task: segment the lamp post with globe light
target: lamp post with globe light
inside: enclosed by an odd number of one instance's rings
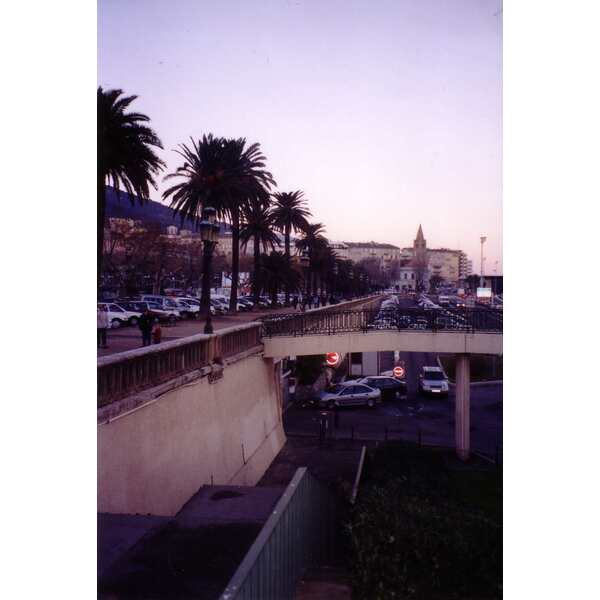
[[[214,249],[217,243],[218,238],[219,226],[216,222],[216,210],[211,207],[205,207],[202,211],[202,217],[199,226],[201,239],[203,243],[203,273],[201,299],[201,313],[206,316],[206,322],[204,330],[204,334],[212,334],[213,332],[210,298],[212,274],[212,260]]]

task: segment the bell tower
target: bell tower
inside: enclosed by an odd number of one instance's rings
[[[421,225],[419,225],[417,235],[413,243],[413,261],[416,277],[416,287],[417,291],[422,291],[427,289],[428,285],[428,266],[426,242],[423,233]]]
[[[424,265],[426,264],[426,241],[424,237],[421,224],[419,226],[416,238],[413,243],[413,248],[414,258],[417,263]]]

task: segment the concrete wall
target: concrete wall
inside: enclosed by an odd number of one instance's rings
[[[263,339],[265,356],[274,357],[292,355],[310,355],[331,352],[367,352],[391,350],[437,353],[502,354],[502,333],[477,333],[410,331],[385,331],[362,333],[358,332],[333,335],[310,335],[294,337],[283,336]]]
[[[285,442],[281,419],[281,393],[279,367],[257,353],[225,365],[222,378],[210,383],[206,375],[176,387],[167,385],[164,394],[157,387],[154,399],[98,425],[98,512],[174,515],[200,486],[211,483],[211,474],[215,484],[255,485]]]

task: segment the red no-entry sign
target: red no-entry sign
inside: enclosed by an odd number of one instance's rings
[[[326,360],[327,366],[331,367],[335,367],[339,365],[340,359],[340,354],[336,352],[331,352],[326,354]]]
[[[394,377],[399,378],[403,378],[405,374],[405,371],[403,367],[401,366],[397,366],[393,369],[393,373]]]

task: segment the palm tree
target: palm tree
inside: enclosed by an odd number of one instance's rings
[[[245,249],[252,238],[254,242],[253,248],[254,262],[254,275],[252,285],[253,288],[252,293],[256,303],[258,299],[260,292],[260,278],[261,272],[260,267],[261,257],[260,253],[261,247],[265,253],[279,245],[279,238],[273,230],[273,216],[268,206],[260,202],[254,201],[246,206],[243,213],[243,223],[240,232],[240,240],[244,249]]]
[[[296,242],[296,245],[299,250],[304,250],[308,252],[309,262],[306,293],[310,296],[312,294],[313,288],[311,284],[315,267],[315,260],[318,249],[327,244],[327,240],[323,235],[325,228],[323,224],[318,223],[308,224],[303,230],[303,237]]]
[[[298,271],[291,266],[285,255],[280,252],[272,251],[270,254],[261,256],[261,280],[265,286],[265,290],[270,294],[273,306],[277,305],[277,295],[280,288],[288,288],[294,291],[300,289],[302,276]]]
[[[304,230],[308,225],[307,218],[311,216],[310,211],[305,206],[306,201],[303,197],[304,193],[300,190],[292,192],[283,192],[274,194],[275,202],[273,213],[274,223],[277,228],[284,233],[286,259],[290,262],[290,238],[292,230],[297,231]],[[285,296],[285,306],[289,305],[290,290],[286,287]]]
[[[335,269],[337,255],[328,243],[319,243],[316,249],[314,263],[316,275],[317,274],[321,284],[321,290],[326,293],[332,291],[332,279]]]
[[[218,138],[209,133],[196,142],[192,139],[192,147],[181,144],[176,152],[182,156],[185,163],[174,172],[166,176],[165,180],[173,178],[184,178],[181,182],[167,189],[163,194],[164,199],[171,197],[171,206],[176,214],[180,214],[182,219],[189,218],[198,221],[201,215],[202,206],[211,206],[216,209],[218,217],[229,219],[232,230],[232,284],[230,302],[230,310],[237,311],[237,296],[239,273],[239,258],[240,224],[241,211],[252,201],[267,203],[271,186],[276,185],[272,175],[264,169],[266,159],[260,151],[260,145],[256,143],[246,148],[246,140],[242,138],[235,139]]]
[[[137,195],[139,203],[143,203],[149,199],[149,186],[156,188],[155,177],[165,164],[155,153],[154,148],[163,148],[161,141],[152,129],[145,124],[151,120],[145,114],[125,111],[138,96],[122,96],[123,90],[104,90],[98,86],[97,93],[97,280],[99,290],[101,278],[104,243],[104,232],[106,205],[106,186],[109,182],[117,191],[117,196],[121,198],[121,185],[125,190],[133,204]]]

